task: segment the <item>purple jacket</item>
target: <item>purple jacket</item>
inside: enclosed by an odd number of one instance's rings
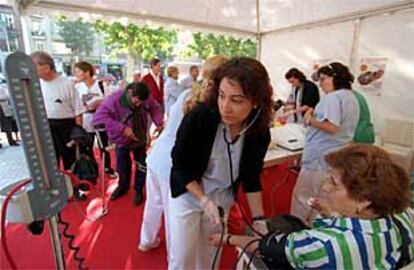
[[[102,103],[94,114],[93,123],[95,126],[104,124],[110,141],[118,146],[124,146],[129,143],[129,139],[123,136],[123,132],[126,127],[132,127],[132,117],[130,117],[133,111],[121,105],[120,101],[123,91],[118,91],[107,97]],[[145,127],[145,132],[148,132],[148,123],[149,115],[157,127],[163,125],[163,117],[160,105],[150,96],[147,100],[141,103],[139,108],[140,110],[143,127]]]

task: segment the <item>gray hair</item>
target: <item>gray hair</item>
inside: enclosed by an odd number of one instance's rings
[[[40,65],[48,65],[52,71],[56,72],[56,68],[55,63],[53,59],[48,53],[40,51],[38,51],[31,54],[32,59],[36,59]]]

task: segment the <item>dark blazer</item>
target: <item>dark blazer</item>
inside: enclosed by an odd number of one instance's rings
[[[218,126],[221,119],[218,111],[210,108],[201,103],[188,113],[183,119],[177,133],[176,141],[171,154],[172,158],[172,165],[170,181],[172,195],[173,199],[187,192],[186,185],[194,180],[200,182],[203,175],[207,168],[214,142]],[[262,170],[265,155],[267,151],[270,140],[270,131],[268,130],[264,133],[252,131],[246,131],[239,168],[239,176],[235,181],[234,192],[241,181],[245,192],[254,192],[261,191],[260,175]],[[228,164],[223,164],[223,166],[228,166]],[[228,151],[224,148],[223,151]]]
[[[303,89],[301,102],[301,106],[307,105],[308,106],[312,108],[315,108],[318,103],[320,99],[319,91],[317,86],[312,82],[308,80],[306,80],[303,85]],[[295,99],[296,101],[299,89],[299,88],[295,88]],[[296,113],[295,115],[295,123],[296,121]],[[303,115],[306,113],[304,112],[301,114]],[[296,107],[296,102],[295,104],[295,109]]]

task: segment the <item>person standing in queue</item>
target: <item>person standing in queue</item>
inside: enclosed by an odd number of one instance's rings
[[[37,72],[40,79],[40,84],[45,106],[46,114],[48,119],[58,165],[61,159],[65,170],[70,170],[71,166],[75,161],[76,157],[75,149],[71,148],[66,145],[70,140],[70,135],[72,130],[76,124],[82,126],[82,114],[84,111],[80,97],[77,94],[74,85],[71,81],[57,73],[53,58],[47,53],[41,51],[32,53],[31,57],[37,68]]]

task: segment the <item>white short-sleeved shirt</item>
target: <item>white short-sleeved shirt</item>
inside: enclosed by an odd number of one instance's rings
[[[61,119],[74,118],[84,112],[84,108],[78,94],[75,89],[73,82],[62,76],[58,75],[57,77],[50,81],[40,80],[41,89],[45,105],[46,112],[48,119]]]
[[[84,108],[83,119],[83,128],[88,132],[94,132],[95,129],[92,123],[94,113],[88,112],[86,106],[97,100],[103,100],[106,96],[110,94],[108,89],[104,87],[104,92],[100,89],[98,80],[94,83],[89,89],[84,82],[79,82],[81,83],[76,84],[76,90],[78,95],[82,102]]]
[[[326,170],[326,165],[323,159],[325,155],[338,149],[346,145],[352,141],[359,118],[359,107],[358,102],[354,94],[349,90],[336,90],[336,91],[329,93],[322,98],[316,107],[314,113],[315,119],[321,122],[327,120],[331,123],[340,127],[339,132],[335,134],[330,134],[319,129],[309,126],[306,134],[304,151],[302,158],[303,165],[306,169],[317,170],[318,166],[322,165],[323,170]]]

